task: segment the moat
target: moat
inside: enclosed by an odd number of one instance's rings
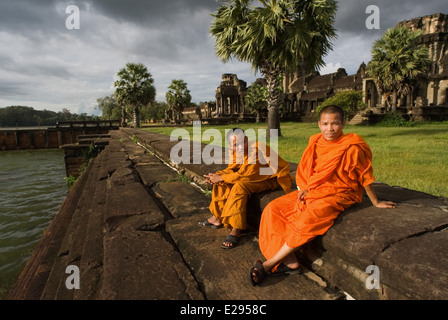
[[[68,190],[64,179],[65,175],[64,154],[62,150],[54,149],[39,150],[0,151],[0,193],[1,197],[0,216],[0,299],[4,297],[5,292],[14,282],[32,253],[34,246],[40,239],[54,216],[57,212],[66,195]]]

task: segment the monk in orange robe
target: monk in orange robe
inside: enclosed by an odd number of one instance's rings
[[[295,253],[298,248],[318,236],[326,233],[340,213],[355,203],[361,203],[364,189],[373,205],[380,208],[394,208],[396,203],[388,201],[379,201],[373,189],[372,184],[375,180],[372,166],[372,154],[370,148],[364,140],[356,134],[343,134],[342,130],[345,126],[343,110],[336,106],[328,106],[321,110],[319,118],[319,126],[321,133],[312,136],[299,164],[296,175],[297,190],[270,202],[263,211],[259,231],[259,244],[261,252],[266,258],[265,263],[258,260],[250,271],[250,279],[253,285],[257,285],[269,274],[277,272],[288,272],[301,269]]]
[[[201,227],[218,228],[223,226],[232,230],[223,242],[222,247],[226,249],[234,248],[238,243],[242,230],[246,229],[246,219],[247,203],[251,194],[281,188],[287,193],[291,191],[291,177],[289,167],[289,163],[279,157],[269,147],[258,142],[249,143],[248,139],[241,129],[236,128],[228,132],[226,139],[230,146],[230,163],[226,169],[205,176],[207,182],[213,184],[212,197],[211,203],[209,208],[213,216],[206,220],[198,223]]]

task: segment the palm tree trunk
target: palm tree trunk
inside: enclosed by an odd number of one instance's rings
[[[126,127],[127,123],[126,125],[126,115],[125,106],[122,106],[122,114],[121,125],[122,127]]]
[[[396,112],[397,110],[397,89],[394,89],[393,94],[392,103],[392,107],[391,111],[393,112]]]
[[[281,93],[277,88],[279,87],[280,83],[278,79],[281,71],[270,63],[266,61],[262,65],[261,72],[265,77],[267,84],[268,98],[267,96],[268,110],[268,126],[267,137],[270,138],[270,129],[276,129],[279,137],[281,134],[279,112],[280,99]]]
[[[138,106],[135,106],[133,112],[134,128],[138,128],[140,127],[139,110]]]

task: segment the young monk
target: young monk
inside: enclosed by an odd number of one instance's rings
[[[312,136],[299,164],[296,176],[298,190],[276,199],[269,203],[263,211],[259,231],[259,242],[260,250],[267,260],[262,263],[259,259],[250,271],[250,279],[253,285],[258,285],[269,274],[284,272],[300,271],[300,265],[295,254],[296,249],[318,236],[325,234],[340,213],[355,203],[361,203],[364,189],[373,205],[380,208],[394,208],[396,204],[390,201],[379,201],[372,186],[375,179],[373,175],[371,150],[364,140],[356,134],[342,134],[345,124],[343,110],[336,106],[327,106],[320,111],[318,123],[321,133]]]
[[[222,244],[222,248],[229,249],[236,247],[240,238],[242,230],[246,229],[246,221],[247,201],[251,194],[269,190],[274,190],[280,187],[287,193],[291,191],[291,177],[289,167],[289,163],[279,157],[266,145],[262,145],[258,142],[249,143],[248,139],[243,130],[236,128],[227,133],[226,140],[230,147],[230,163],[226,169],[215,173],[210,173],[204,176],[207,182],[213,185],[212,198],[210,206],[210,210],[213,215],[208,219],[199,223],[200,226],[216,229],[223,226],[231,230],[230,234],[226,238]]]

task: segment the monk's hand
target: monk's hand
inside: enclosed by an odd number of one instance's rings
[[[398,205],[397,204],[391,201],[378,201],[375,205],[375,207],[382,208],[394,208]]]
[[[300,202],[304,203],[304,202],[305,198],[304,200],[306,193],[307,195],[308,190],[299,190],[298,195],[298,199],[296,199]]]
[[[204,175],[202,176],[206,179],[205,182],[211,184],[211,182],[209,178],[209,175]]]
[[[210,175],[209,173],[207,180],[208,178],[208,181],[212,184],[217,184],[223,181],[222,177],[219,175],[211,173]]]

